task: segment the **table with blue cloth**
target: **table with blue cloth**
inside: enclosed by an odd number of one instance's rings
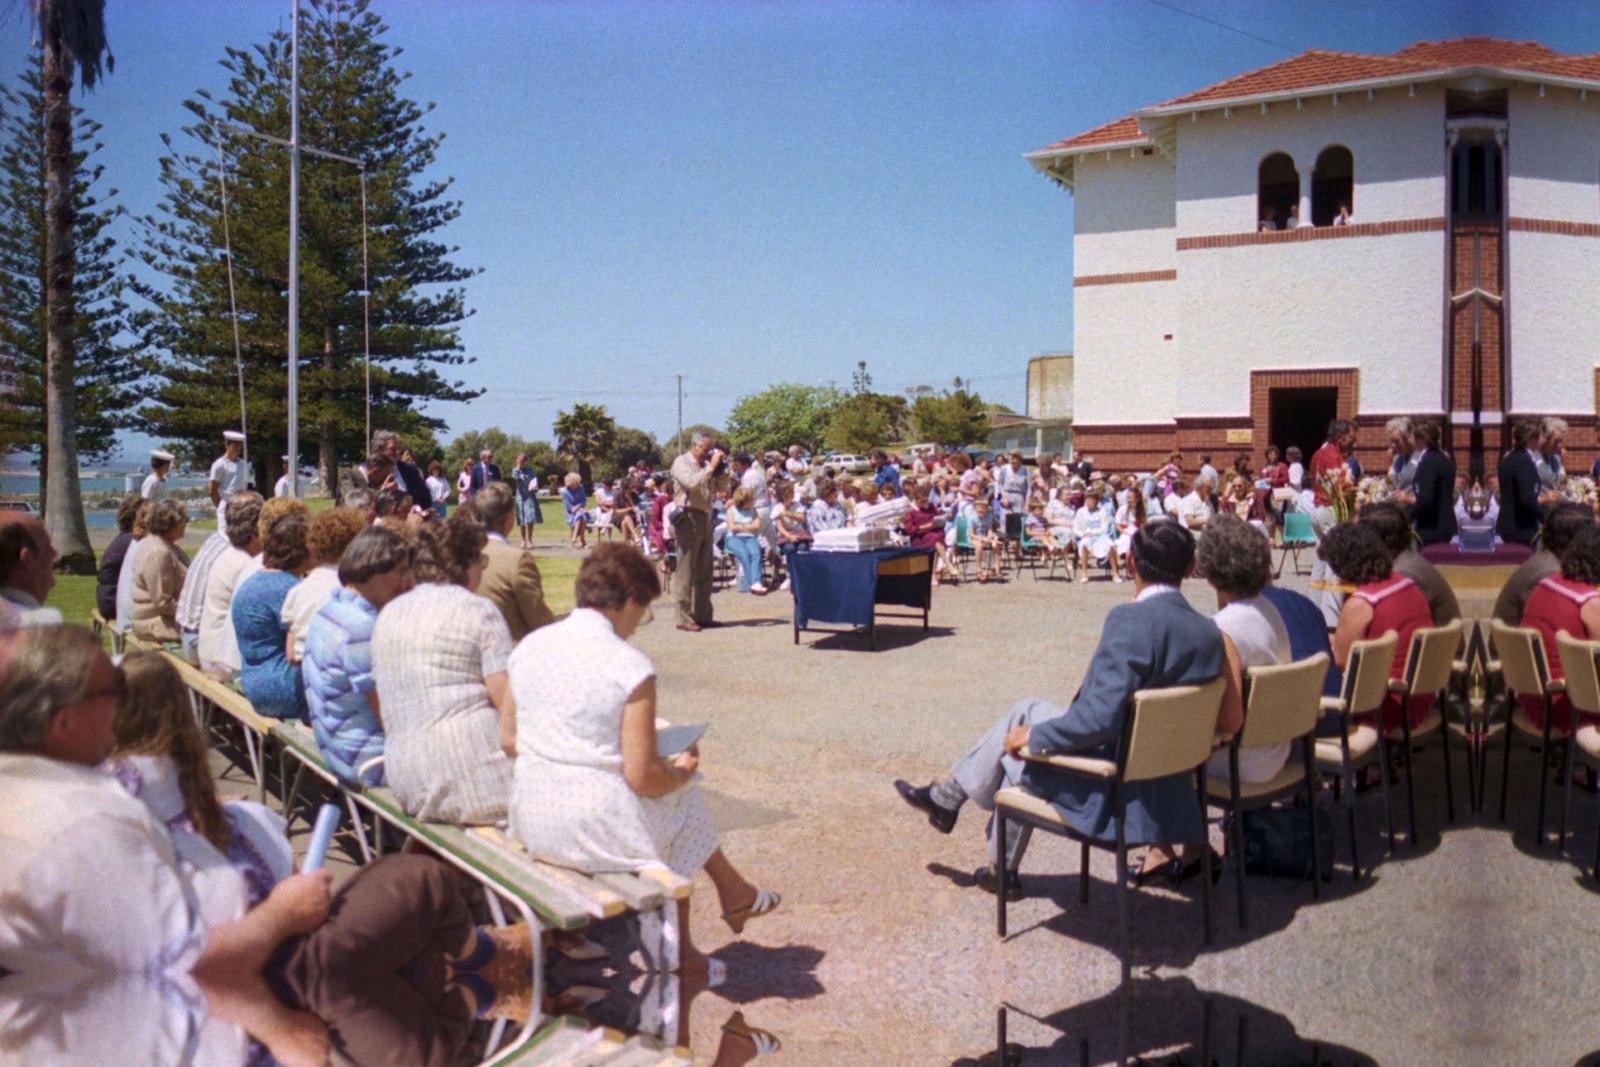
[[[876,649],[876,617],[879,604],[919,609],[924,633],[928,630],[928,618],[931,602],[933,549],[908,547],[859,552],[798,552],[790,557],[790,579],[794,602],[794,641],[798,645],[800,632],[813,628],[814,623],[839,624],[866,631],[870,647]]]

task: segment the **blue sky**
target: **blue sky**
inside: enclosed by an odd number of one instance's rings
[[[1022,408],[1028,357],[1071,348],[1072,199],[1026,166],[1021,153],[1171,96],[1292,54],[1149,0],[1048,3],[539,3],[514,0],[378,0],[416,99],[436,103],[427,125],[447,132],[437,173],[452,176],[465,211],[449,232],[460,262],[485,269],[467,288],[476,315],[463,326],[468,381],[489,391],[472,405],[435,405],[453,433],[495,425],[530,438],[548,437],[555,413],[576,399],[604,403],[619,421],[666,437],[676,426],[675,374],[685,374],[684,421],[720,424],[735,399],[777,380],[845,384],[861,358],[883,392],[967,376],[984,395]],[[181,101],[199,87],[219,88],[223,47],[252,45],[288,20],[289,0],[108,0],[107,14],[117,70],[82,102],[103,123],[108,181],[135,215],[155,205],[159,135],[183,124]],[[1173,5],[1289,47],[1391,52],[1413,41],[1479,33],[1539,41],[1563,51],[1600,51],[1600,9],[1589,3],[1257,3],[1173,0]],[[27,3],[0,1],[0,78],[13,78],[28,47]]]

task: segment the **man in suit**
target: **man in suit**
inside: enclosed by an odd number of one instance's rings
[[[1113,758],[1135,691],[1208,682],[1222,674],[1225,650],[1219,629],[1182,597],[1178,586],[1194,564],[1194,534],[1173,520],[1155,520],[1135,532],[1128,558],[1136,593],[1134,601],[1111,609],[1081,688],[1067,709],[1042,698],[1016,703],[944,777],[920,789],[898,779],[894,786],[908,804],[924,812],[935,829],[949,834],[966,800],[992,812],[999,788],[1020,783],[1050,802],[1075,831],[1101,841],[1115,838],[1116,826],[1108,781],[1067,774],[1046,765],[1026,763],[1017,754],[1025,747],[1036,753],[1075,753],[1098,758]],[[1204,842],[1205,831],[1190,775],[1182,775],[1126,785],[1126,840],[1133,843],[1186,843]],[[1015,873],[1027,841],[1021,827],[1010,824],[1003,858],[990,819],[989,829],[991,865],[976,872],[979,885],[992,893],[999,887],[994,864],[1004,858],[1008,900],[1022,896]],[[1186,856],[1182,867],[1186,872],[1195,866]]]
[[[485,449],[480,452],[479,461],[470,471],[471,486],[471,492],[475,494],[489,484],[502,481],[501,469],[492,462],[492,450]]]
[[[1422,450],[1415,456],[1415,465],[1409,490],[1399,498],[1407,504],[1407,516],[1423,545],[1447,543],[1456,536],[1457,528],[1454,506],[1456,467],[1450,456],[1440,450],[1442,430],[1438,421],[1426,420],[1415,426],[1415,440]]]
[[[388,456],[393,466],[395,486],[411,496],[413,505],[426,517],[433,512],[433,499],[422,472],[415,464],[403,461],[400,437],[394,431],[381,430],[373,432],[372,451],[381,452]]]
[[[518,642],[529,632],[553,621],[554,617],[543,596],[541,574],[532,554],[510,545],[506,538],[516,521],[514,491],[505,483],[495,481],[473,496],[469,506],[484,525],[488,535],[485,553],[488,559],[477,593],[493,603],[505,619],[513,641]]]
[[[1500,506],[1495,530],[1503,542],[1528,545],[1534,540],[1549,504],[1559,501],[1559,493],[1554,490],[1542,490],[1538,469],[1538,457],[1542,441],[1540,424],[1533,420],[1523,420],[1513,428],[1513,449],[1502,458],[1499,466]]]

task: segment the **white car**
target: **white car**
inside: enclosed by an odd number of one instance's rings
[[[825,460],[823,466],[830,466],[840,473],[858,474],[873,470],[872,462],[866,457],[849,454],[840,454]]]

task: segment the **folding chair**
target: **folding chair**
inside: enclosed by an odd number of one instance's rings
[[[1499,821],[1505,823],[1511,751],[1515,734],[1540,739],[1540,781],[1536,843],[1543,845],[1547,803],[1548,779],[1545,768],[1553,732],[1562,743],[1567,743],[1566,731],[1553,731],[1551,719],[1552,695],[1566,691],[1565,682],[1550,677],[1540,632],[1534,628],[1510,627],[1497,618],[1491,621],[1491,640],[1504,682],[1507,701],[1507,712],[1502,769],[1502,785],[1498,815]],[[1543,702],[1543,727],[1535,725],[1522,710],[1520,696],[1530,696]]]
[[[1024,759],[1108,784],[1117,827],[1114,843],[1086,837],[1067,824],[1049,802],[1020,787],[1007,787],[995,794],[996,841],[1005,842],[1007,821],[1022,822],[1025,834],[1037,829],[1080,842],[1080,901],[1087,902],[1089,848],[1095,847],[1115,850],[1119,903],[1120,951],[1123,982],[1130,978],[1131,936],[1131,904],[1127,882],[1126,784],[1192,774],[1202,826],[1206,815],[1204,764],[1210,755],[1225,682],[1221,677],[1202,685],[1136,691],[1127,710],[1114,759],[1022,752]],[[1202,890],[1203,930],[1205,944],[1211,944],[1211,851],[1202,841]],[[1000,877],[997,895],[997,932],[1002,939],[1006,933],[1006,880],[1016,873],[1010,870]]]
[[[1386,828],[1391,852],[1396,846],[1387,774],[1388,760],[1387,738],[1373,726],[1353,723],[1354,715],[1377,714],[1389,692],[1390,674],[1399,636],[1391,630],[1382,637],[1354,642],[1345,670],[1341,696],[1321,698],[1321,709],[1339,714],[1342,729],[1339,738],[1319,738],[1315,745],[1315,760],[1318,771],[1337,775],[1347,794],[1341,801],[1346,804],[1353,879],[1360,879],[1354,775],[1355,770],[1374,762],[1379,762]],[[1335,799],[1341,800],[1341,790],[1335,789]]]
[[[1325,652],[1290,664],[1247,668],[1245,675],[1245,724],[1228,745],[1229,773],[1226,778],[1210,775],[1205,779],[1208,802],[1233,814],[1233,839],[1230,843],[1235,871],[1240,929],[1246,928],[1246,882],[1244,865],[1243,814],[1246,810],[1262,808],[1303,791],[1307,811],[1312,819],[1312,899],[1320,899],[1320,859],[1315,824],[1314,736],[1329,659]],[[1260,783],[1241,783],[1239,776],[1239,753],[1241,749],[1297,742],[1302,755],[1299,767],[1290,759],[1273,779]]]
[[[1442,697],[1449,685],[1457,662],[1455,656],[1461,644],[1462,622],[1458,618],[1445,627],[1420,628],[1413,632],[1404,669],[1404,682],[1391,684],[1391,690],[1402,694],[1406,704],[1399,724],[1386,729],[1387,741],[1401,744],[1406,778],[1408,818],[1408,843],[1416,843],[1416,820],[1412,765],[1412,747],[1414,742],[1439,734],[1443,759],[1448,821],[1454,823],[1453,786],[1449,744],[1451,731],[1446,722],[1446,711]],[[1427,716],[1414,730],[1409,723],[1409,708],[1412,698],[1429,696],[1433,700]]]
[[[964,582],[968,579],[968,569],[975,559],[975,549],[970,540],[968,516],[958,514],[955,519],[955,535],[950,555],[952,562],[958,567],[960,580]]]
[[[1557,633],[1558,656],[1562,665],[1566,690],[1574,715],[1600,716],[1600,641],[1579,641],[1563,631]],[[1600,769],[1600,728],[1589,722],[1580,724],[1568,735],[1563,804],[1558,843],[1560,848],[1565,849],[1575,760],[1582,759],[1590,769]],[[1596,855],[1593,871],[1595,879],[1600,881],[1600,830],[1597,830]]]
[[[1285,562],[1292,553],[1294,561],[1294,573],[1298,576],[1312,572],[1302,570],[1299,557],[1301,551],[1309,549],[1314,551],[1317,543],[1312,527],[1310,515],[1302,512],[1286,512],[1284,516],[1281,544],[1279,546],[1279,558],[1275,577],[1281,576]]]

